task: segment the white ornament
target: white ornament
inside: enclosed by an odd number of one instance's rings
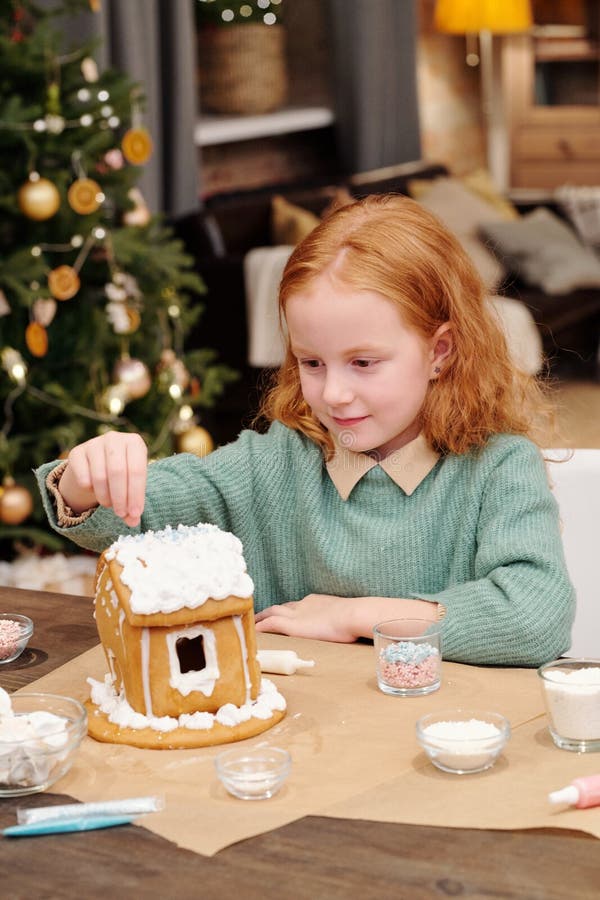
[[[127,307],[121,302],[109,302],[106,306],[106,312],[108,320],[116,334],[128,334],[131,330],[131,321],[127,312]]]
[[[98,67],[94,59],[86,56],[81,63],[81,71],[86,81],[92,83],[97,81],[99,76]]]
[[[32,308],[34,320],[45,328],[50,325],[55,315],[57,307],[57,301],[53,298],[40,298],[33,302],[33,308]]]
[[[47,114],[45,117],[45,122],[48,132],[51,134],[59,135],[63,132],[66,124],[65,118],[59,115]]]

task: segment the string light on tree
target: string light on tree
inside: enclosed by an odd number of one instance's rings
[[[184,391],[187,387],[190,381],[190,375],[183,362],[176,355],[172,349],[166,349],[162,351],[160,361],[157,368],[158,382],[161,389],[167,391],[174,400],[180,399]]]
[[[128,399],[127,388],[122,384],[113,384],[108,386],[102,395],[101,402],[104,409],[114,416],[119,416],[123,411]]]
[[[20,385],[25,384],[28,368],[20,352],[13,347],[7,346],[2,351],[0,355],[0,360],[4,369],[8,374],[11,380]]]

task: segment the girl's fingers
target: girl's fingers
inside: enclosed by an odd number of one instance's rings
[[[94,448],[88,451],[88,462],[91,480],[91,486],[94,493],[99,504],[104,507],[110,507],[112,503],[108,482],[105,457],[103,452],[98,452]]]
[[[74,473],[82,487],[88,482],[100,505],[114,510],[115,514],[124,519],[127,524],[133,526],[138,524],[144,507],[147,463],[147,451],[143,440],[139,435],[124,433],[112,432],[87,442],[72,452],[71,458],[75,464]]]
[[[271,614],[256,622],[256,628],[257,632],[277,633],[292,636],[302,636],[299,626],[290,617],[279,614]]]
[[[116,515],[124,519],[128,512],[127,502],[128,494],[127,448],[126,442],[120,439],[105,441],[105,454],[106,490],[108,498],[108,504],[101,501],[103,505],[112,507]]]
[[[75,447],[68,456],[68,467],[71,471],[72,480],[79,487],[83,489],[88,490],[92,488],[92,478],[87,454],[83,451],[83,447]]]
[[[292,601],[277,605],[273,605],[255,614],[255,621],[260,622],[269,617],[275,614],[287,617],[291,617],[294,608],[297,604],[297,601]]]
[[[127,516],[125,520],[129,525],[137,525],[144,508],[147,471],[147,449],[141,438],[139,441],[133,440],[127,444],[127,457],[126,461],[128,477],[127,492]]]

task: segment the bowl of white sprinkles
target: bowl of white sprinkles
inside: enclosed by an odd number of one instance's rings
[[[562,749],[578,752],[600,751],[600,660],[588,658],[567,658],[549,662],[541,666],[538,671],[542,684],[548,719],[550,733],[556,746]]]
[[[443,771],[455,774],[470,774],[483,771],[493,766],[510,737],[510,724],[504,716],[495,712],[465,709],[454,709],[425,715],[416,722],[417,740],[433,764]]]

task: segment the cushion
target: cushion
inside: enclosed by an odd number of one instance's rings
[[[353,203],[355,199],[347,188],[342,186],[343,187],[336,188],[332,197],[329,203],[323,211],[321,215],[321,219],[325,219],[338,209]]]
[[[548,209],[541,207],[513,222],[490,222],[482,224],[481,231],[510,270],[531,284],[542,288],[547,294],[554,295],[568,293],[579,288],[600,287],[600,260],[593,251],[582,245],[572,229]]]
[[[271,240],[274,245],[295,245],[303,240],[313,229],[319,223],[320,219],[315,213],[289,201],[280,195],[276,195],[272,198],[271,209]],[[339,208],[352,203],[355,199],[346,187],[326,188],[327,204],[321,214],[321,218],[325,219]]]
[[[541,370],[543,363],[543,355],[541,334],[530,311],[523,303],[516,299],[497,295],[486,297],[486,302],[492,310],[501,329],[505,336],[510,356],[517,367],[528,374],[535,375]]]
[[[320,221],[319,217],[313,213],[288,201],[280,195],[276,195],[272,198],[271,207],[271,221],[272,243],[276,245],[289,245],[293,246],[301,242],[314,228]]]
[[[498,191],[491,176],[486,169],[478,169],[468,174],[450,179],[446,178],[443,180],[451,180],[460,184],[492,206],[506,219],[519,219],[519,213],[514,205]],[[411,196],[415,199],[419,200],[430,190],[434,183],[444,176],[439,176],[434,179],[411,179],[408,183],[408,189]]]
[[[490,292],[495,290],[503,279],[505,272],[504,268],[497,258],[484,244],[479,238],[478,229],[481,224],[495,221],[506,222],[505,215],[453,178],[441,178],[433,181],[429,189],[420,197],[418,202],[435,214],[459,240],[472,260],[487,288]]]
[[[595,247],[600,247],[600,186],[585,186],[563,185],[556,189],[555,194],[556,199],[576,229],[583,243]]]

